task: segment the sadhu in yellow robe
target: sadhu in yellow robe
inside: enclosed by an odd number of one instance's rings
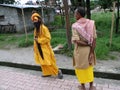
[[[51,38],[51,36],[47,27],[43,24],[41,26],[40,24],[40,29],[39,33],[36,32],[36,28],[34,31],[34,36],[37,36],[38,38],[38,44],[34,39],[34,56],[36,64],[39,64],[40,65],[42,70],[43,76],[51,75],[55,76],[58,75],[58,68],[56,64],[56,61],[53,50],[52,49],[50,42]],[[40,54],[41,52],[39,49],[40,47],[42,51],[42,55]]]

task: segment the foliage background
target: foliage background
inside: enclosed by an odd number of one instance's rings
[[[115,51],[120,52],[120,38],[119,33],[115,34],[115,25],[114,27],[113,38],[112,42],[112,46],[110,48],[110,43],[109,45],[110,39],[111,22],[112,16],[112,12],[108,12],[110,11],[106,12],[102,12],[92,13],[91,18],[91,19],[95,20],[96,27],[97,31],[97,41],[96,52],[97,58],[102,60],[102,59],[106,60],[110,58],[114,58],[111,56],[109,56],[109,54],[111,51]],[[55,17],[55,21],[49,24],[52,26],[55,26],[55,28],[54,30],[50,32],[52,37],[51,44],[53,48],[59,44],[63,44],[64,46],[64,48],[59,52],[62,54],[69,55],[67,56],[72,56],[73,51],[74,47],[72,45],[72,49],[70,51],[67,46],[66,36],[65,21],[64,22],[64,26],[62,25],[63,23],[61,19],[61,15],[56,15]],[[31,33],[28,33],[28,41],[26,42],[25,34],[0,34],[0,48],[3,49],[10,49],[11,46],[18,47],[25,47],[32,46],[33,44],[33,32],[29,32]],[[70,16],[70,20],[71,26],[75,21],[74,16],[72,12]],[[92,2],[91,4],[93,8],[96,6],[97,6],[97,2]],[[101,2],[106,2],[106,0],[101,0]],[[63,17],[62,15],[63,20],[65,19],[64,15]],[[1,3],[3,0],[0,1]],[[108,2],[113,1],[111,0]],[[120,27],[119,28],[120,30]]]

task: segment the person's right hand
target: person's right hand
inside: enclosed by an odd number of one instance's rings
[[[92,61],[94,57],[94,53],[90,52],[88,59],[90,65],[92,65]]]

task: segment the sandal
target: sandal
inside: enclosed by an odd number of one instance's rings
[[[63,79],[63,75],[61,70],[59,70],[58,73],[58,77],[59,79]]]
[[[40,77],[51,77],[51,75],[43,75]]]

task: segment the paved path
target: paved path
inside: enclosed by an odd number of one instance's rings
[[[19,69],[13,70],[9,69],[11,68],[0,67],[0,90],[79,90],[78,87],[79,83],[78,83],[77,79],[65,79],[67,78],[61,79],[57,79],[56,77],[42,78],[39,73],[39,75],[28,73],[23,73],[28,71],[27,70],[25,71],[21,71],[20,73]],[[93,84],[95,85],[97,89],[95,90],[120,90],[120,88],[119,84],[109,84],[111,83],[110,81],[108,85],[108,83],[103,82],[101,83],[97,83]],[[31,73],[36,73],[34,72],[33,72]],[[88,85],[85,86],[88,87]],[[100,80],[99,78],[98,80]]]
[[[3,61],[16,63],[21,64],[34,65],[39,66],[37,65],[36,65],[34,60],[33,53],[33,47],[29,47],[27,48],[17,48],[16,50],[16,48],[8,50],[0,50],[0,61]],[[96,71],[105,72],[120,73],[120,63],[117,62],[120,62],[120,59],[118,59],[119,60],[111,60],[103,61],[97,60],[97,66],[96,64],[95,69]],[[57,63],[60,68],[73,69],[72,59],[73,58],[69,57],[63,55],[55,54],[56,59]],[[120,55],[116,55],[119,56],[119,57],[120,58],[120,56]]]
[[[38,66],[40,65],[36,65],[34,60],[33,53],[33,48],[31,47],[27,47],[29,48],[16,48],[18,49],[14,48],[16,49],[4,50],[0,50],[0,61],[4,61],[9,62],[23,64],[34,65]],[[57,54],[55,55],[58,66],[63,68],[72,69],[73,69],[72,62],[72,58],[62,55],[59,55]]]
[[[48,78],[44,78],[40,77],[41,74],[38,75],[34,74],[29,74],[21,72],[17,72],[18,68],[17,70],[13,70],[5,69],[0,67],[0,90],[79,90],[77,86],[79,85],[78,81],[75,78],[67,80],[68,76],[68,75],[61,80],[54,77]],[[33,51],[32,47],[30,47],[28,48],[11,49],[9,50],[0,50],[0,61],[10,62],[22,64],[32,65],[36,65],[34,61],[33,55]],[[120,81],[114,81],[113,83],[113,80],[107,80],[107,82],[103,80],[104,81],[99,81],[101,80],[97,78],[96,80],[95,78],[95,85],[97,88],[97,90],[120,90]],[[111,61],[110,65],[109,62],[102,62],[98,61],[97,68],[94,69],[105,71],[118,73],[119,72],[120,74],[120,72],[116,70],[113,66],[115,66],[119,68],[120,64],[119,66],[118,60],[117,62]],[[57,61],[58,66],[61,68],[73,69],[72,62],[72,58],[61,55],[55,54]],[[109,67],[108,65],[109,63]]]

